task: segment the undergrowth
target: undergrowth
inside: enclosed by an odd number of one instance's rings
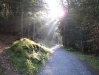
[[[52,41],[44,40],[40,42],[41,44],[49,48],[50,48],[55,45],[54,44]]]
[[[0,64],[0,75],[6,75],[5,72],[5,68],[3,68]]]
[[[11,62],[15,69],[17,69],[20,75],[36,75],[36,74],[41,66],[43,64],[44,64],[48,57],[50,53],[49,52],[47,48],[40,45],[26,38],[23,38],[19,40],[14,42],[12,46],[8,49],[6,51],[9,57],[10,62]]]
[[[86,61],[93,67],[99,71],[99,57],[95,57],[94,55],[89,54],[85,54],[81,52],[78,48],[68,47],[66,47],[66,51],[67,50],[78,57],[79,58]]]

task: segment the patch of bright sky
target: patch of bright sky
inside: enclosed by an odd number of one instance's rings
[[[64,12],[61,5],[60,4],[60,0],[45,0],[48,6],[49,11],[48,14],[49,12],[49,17],[54,18],[62,18],[60,17],[64,16]]]

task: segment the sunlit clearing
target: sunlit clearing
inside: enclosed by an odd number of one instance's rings
[[[60,18],[64,16],[64,12],[62,8],[62,5],[61,7],[58,0],[52,0],[54,1],[50,0],[46,0],[47,3],[49,8],[49,17],[54,18]]]

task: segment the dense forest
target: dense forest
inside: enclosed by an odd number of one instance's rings
[[[62,5],[64,9],[65,15],[61,18],[57,24],[59,25],[55,26],[59,28],[56,30],[59,35],[59,32],[62,37],[62,41],[64,46],[70,46],[74,47],[75,46],[81,49],[81,52],[88,53],[94,53],[97,57],[99,54],[99,18],[99,0],[60,0],[60,5]],[[37,38],[42,40],[43,39],[45,38],[45,34],[46,36],[50,27],[51,26],[43,26],[50,20],[47,18],[44,17],[44,15],[42,19],[41,15],[42,17],[42,11],[46,11],[47,6],[45,1],[43,0],[7,0],[0,0],[0,32],[4,33],[8,33],[16,35],[22,37],[27,37],[33,40],[36,40]],[[52,36],[51,34],[50,36]]]
[[[4,0],[0,1],[0,32],[13,34],[17,35],[21,37],[27,37],[31,39],[36,39],[34,38],[38,36],[38,38],[43,36],[39,35],[40,33],[40,31],[38,31],[45,22],[45,21],[40,18],[40,16],[38,19],[38,16],[42,15],[41,14],[40,12],[45,9],[44,6],[44,2],[39,0],[28,0],[30,1],[24,0],[16,0],[18,1],[14,0]]]
[[[99,70],[99,0],[0,0],[0,75],[39,75],[40,68],[43,66],[46,67],[45,70],[40,70],[43,71],[40,75],[49,75],[47,74],[54,75],[69,75],[73,74],[77,75],[99,75],[99,73],[95,74],[97,72],[93,69]],[[74,57],[78,55],[78,58]],[[42,73],[45,72],[45,74]]]
[[[75,46],[80,48],[81,50],[81,52],[95,54],[97,57],[99,54],[99,0],[67,0],[68,4],[68,12],[64,18],[62,19],[59,27],[61,35],[62,35],[63,45],[66,46],[70,46],[74,47]]]

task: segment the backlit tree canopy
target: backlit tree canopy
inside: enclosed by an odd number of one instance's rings
[[[61,22],[61,24],[59,28],[60,28],[61,34],[63,37],[63,42],[64,46],[77,46],[81,48],[82,50],[82,52],[89,52],[96,53],[96,55],[99,51],[99,33],[98,35],[99,31],[99,13],[98,15],[99,11],[99,1],[97,0],[68,0],[68,13],[66,17],[64,17],[64,18]]]
[[[28,0],[30,1],[26,0],[1,0],[0,3],[0,31],[7,33],[20,33],[21,31],[21,29],[23,29],[23,33],[27,32],[28,30],[25,28],[28,28],[29,25],[29,29],[30,28],[32,27],[33,30],[33,27],[34,19],[37,19],[35,18],[39,16],[35,16],[37,13],[45,9],[44,4],[44,2],[40,0]],[[23,26],[23,28],[21,28],[22,20],[24,21]],[[35,20],[38,22],[40,21]],[[32,30],[28,29],[30,30],[30,31]]]

